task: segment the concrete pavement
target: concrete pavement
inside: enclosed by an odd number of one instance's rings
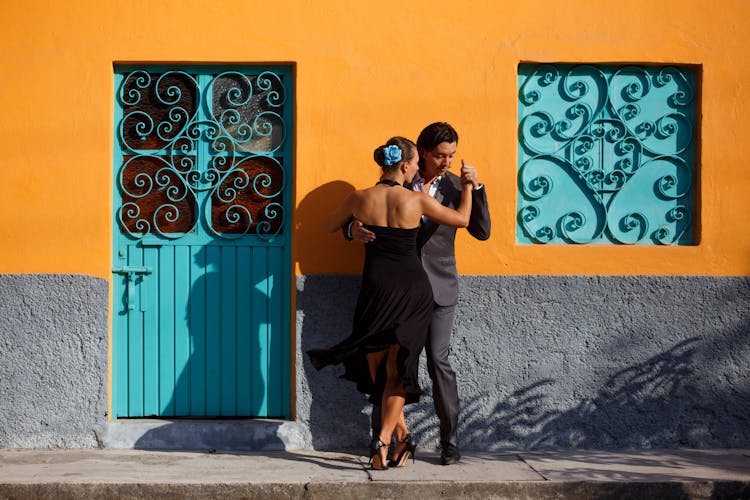
[[[0,498],[217,498],[221,497],[248,498],[524,498],[750,498],[750,450],[671,450],[603,451],[580,450],[482,453],[466,452],[461,464],[446,467],[439,465],[438,454],[417,453],[417,461],[399,469],[372,472],[367,465],[367,457],[349,453],[306,451],[254,452],[160,451],[88,449],[84,450],[48,450],[0,451]]]

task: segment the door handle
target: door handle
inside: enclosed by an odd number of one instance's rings
[[[144,276],[153,272],[152,268],[141,266],[122,266],[113,268],[111,272],[118,274],[122,274],[126,276],[126,302],[127,308],[130,312],[135,309],[135,280],[137,275],[141,275]]]

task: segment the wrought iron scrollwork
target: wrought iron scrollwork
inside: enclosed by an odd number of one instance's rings
[[[689,244],[692,240],[694,127],[695,119],[695,76],[690,68],[637,66],[551,65],[522,65],[519,69],[519,203],[517,215],[519,235],[525,241],[543,243]]]
[[[249,234],[271,239],[283,230],[284,215],[282,198],[286,182],[283,155],[277,154],[285,144],[286,127],[283,116],[287,93],[282,76],[272,71],[249,74],[239,71],[229,71],[207,77],[182,71],[152,72],[137,70],[124,75],[119,90],[119,103],[123,112],[118,128],[123,159],[117,180],[122,200],[117,214],[123,231],[134,239],[150,233],[165,238],[178,238],[195,231],[200,223],[215,237],[233,239]]]

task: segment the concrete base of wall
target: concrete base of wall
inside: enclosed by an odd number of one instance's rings
[[[463,448],[481,450],[559,448],[747,448],[750,442],[750,278],[629,276],[617,277],[510,276],[506,277],[463,277],[450,358],[458,379],[461,407],[459,438]],[[309,349],[331,345],[349,334],[359,283],[356,277],[314,275],[297,278],[297,412],[299,421],[309,426],[315,449],[367,446],[369,430],[369,405],[351,383],[339,379],[342,367],[329,367],[317,372],[303,353]],[[421,379],[424,395],[420,403],[407,407],[408,423],[424,450],[439,446],[438,423],[432,404],[431,386],[422,357]]]
[[[308,428],[294,421],[264,420],[259,419],[247,420],[173,420],[130,419],[110,422],[101,443],[107,448],[128,448],[148,450],[246,450],[263,451],[296,450],[309,448],[310,438]]]
[[[106,281],[88,276],[74,275],[0,275],[0,448],[70,448],[99,446],[107,419],[108,286]]]

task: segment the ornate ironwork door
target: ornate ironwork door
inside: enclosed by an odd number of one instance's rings
[[[290,416],[290,240],[288,219],[291,196],[293,79],[290,67],[163,67],[116,67],[113,266],[114,284],[112,399],[113,417],[170,416]]]

